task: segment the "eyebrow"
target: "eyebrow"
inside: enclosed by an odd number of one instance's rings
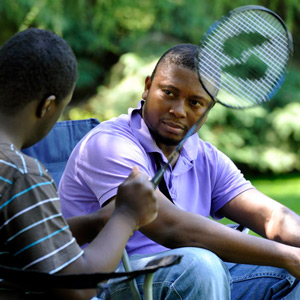
[[[178,92],[181,90],[176,87],[172,85],[166,84],[158,84],[159,88],[168,88],[174,90]]]
[[[207,97],[205,97],[201,95],[193,95],[193,96],[189,98],[195,100],[202,100],[208,103],[212,100],[209,94],[205,91],[205,92],[207,95]],[[158,84],[159,88],[164,89],[169,89],[173,90],[177,92],[181,92],[179,91],[181,90],[176,87],[172,85],[168,84],[162,84],[160,83]]]

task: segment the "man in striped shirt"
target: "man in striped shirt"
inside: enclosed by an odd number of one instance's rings
[[[110,272],[116,268],[128,239],[139,227],[149,223],[156,217],[157,211],[156,197],[152,185],[144,174],[140,174],[138,169],[134,168],[131,174],[119,188],[115,209],[111,218],[98,235],[97,228],[101,228],[100,215],[84,216],[72,219],[72,228],[80,228],[81,235],[77,238],[82,242],[88,242],[91,232],[95,232],[93,240],[83,251],[72,234],[67,222],[62,216],[56,187],[52,178],[38,161],[21,153],[21,149],[34,144],[46,135],[55,123],[72,96],[76,79],[76,59],[71,49],[64,40],[51,32],[32,28],[17,34],[5,43],[0,52],[0,264],[25,269],[33,269],[49,273],[71,274],[76,273]],[[54,299],[91,299],[95,294],[95,290],[57,290],[49,292]],[[24,293],[0,284],[0,299],[29,299]]]

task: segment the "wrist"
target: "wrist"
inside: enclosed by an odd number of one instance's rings
[[[128,212],[128,211],[121,209],[118,208],[117,210],[116,208],[111,217],[113,219],[118,219],[118,223],[122,226],[127,227],[132,233],[135,231],[139,228],[138,223],[136,219],[133,215]]]
[[[297,266],[298,267],[300,263],[300,249],[295,247],[286,245],[287,248],[288,246],[288,250],[287,253],[284,254],[283,259],[283,265],[286,270],[290,270]]]

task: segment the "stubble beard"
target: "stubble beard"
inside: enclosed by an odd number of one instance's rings
[[[154,140],[155,140],[157,144],[162,144],[166,146],[176,146],[181,142],[179,141],[174,139],[168,138],[160,134],[157,129],[153,129],[149,127],[148,127],[151,134]]]
[[[148,128],[153,138],[158,145],[161,144],[165,145],[166,146],[177,146],[180,142],[180,141],[170,138],[168,138],[164,136],[155,128],[152,127],[154,126],[151,126],[150,122],[147,121],[147,116],[148,112],[145,109],[145,107],[143,107],[143,113],[142,117]]]

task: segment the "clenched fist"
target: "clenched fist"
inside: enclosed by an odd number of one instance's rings
[[[153,221],[157,216],[158,207],[156,195],[154,188],[152,184],[148,179],[147,175],[140,173],[137,167],[134,167],[131,173],[127,179],[119,186],[116,199],[115,206],[116,211],[124,214],[132,219],[136,224],[135,231],[142,226],[146,225]]]

